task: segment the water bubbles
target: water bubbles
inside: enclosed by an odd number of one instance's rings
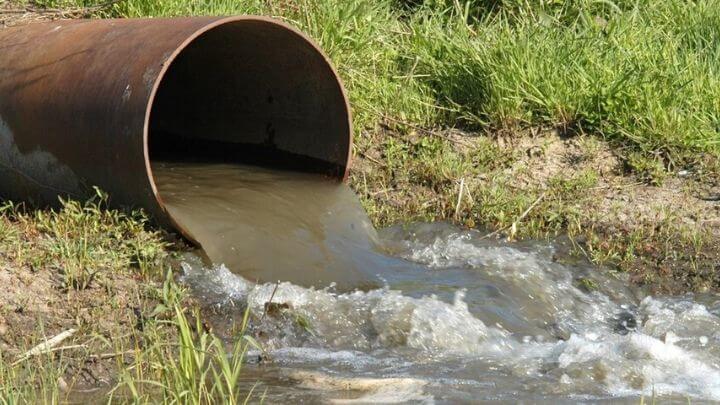
[[[592,266],[567,266],[552,260],[552,249],[545,246],[505,245],[501,242],[480,240],[473,233],[442,225],[422,224],[402,232],[393,229],[383,235],[394,238],[394,253],[414,262],[388,272],[385,288],[339,293],[332,289],[309,289],[289,283],[254,284],[219,267],[197,271],[186,265],[186,279],[196,290],[246,302],[258,318],[276,288],[273,302],[288,304],[279,310],[285,315],[263,320],[275,324],[262,342],[280,366],[312,370],[320,368],[337,379],[366,377],[401,378],[423,381],[423,390],[449,402],[498,399],[517,401],[587,400],[627,398],[635,403],[641,395],[675,399],[720,400],[720,307],[717,298],[679,297],[646,297],[638,301],[624,283]],[[312,325],[312,338],[304,329],[291,326],[298,315]],[[577,283],[578,279],[591,279],[596,287],[589,291]]]
[[[572,379],[566,374],[562,374],[559,383],[569,385],[573,383]]]

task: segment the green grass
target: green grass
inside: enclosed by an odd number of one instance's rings
[[[125,271],[129,268],[134,268],[143,276],[157,276],[156,272],[167,255],[166,250],[168,245],[157,231],[148,230],[147,219],[139,210],[128,214],[106,209],[106,195],[99,191],[96,197],[84,203],[70,200],[61,202],[61,208],[57,210],[28,210],[11,202],[5,203],[0,209],[0,253],[17,268],[27,267],[33,271],[45,268],[57,273],[62,280],[62,287],[66,289],[86,289],[95,281],[100,281],[109,272]]]
[[[218,403],[235,404],[251,400],[255,386],[248,390],[240,385],[240,379],[246,352],[251,347],[260,347],[252,337],[244,334],[248,322],[249,312],[248,310],[239,328],[241,332],[229,351],[224,342],[204,328],[200,313],[196,310],[188,314],[177,300],[167,299],[155,313],[170,312],[170,321],[157,321],[162,325],[152,324],[143,333],[146,347],[137,351],[130,366],[119,365],[120,382],[111,390],[107,399],[111,402],[118,399],[135,403],[168,403],[201,404]],[[173,283],[166,282],[165,292],[178,288]],[[175,333],[169,336],[165,327],[169,325],[174,328]]]

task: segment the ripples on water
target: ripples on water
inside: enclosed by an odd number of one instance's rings
[[[232,272],[223,264],[209,266],[190,254],[183,263],[184,278],[194,292],[217,311],[216,325],[239,320],[247,307],[260,319],[271,296],[280,309],[251,326],[251,332],[260,337],[271,361],[248,366],[246,378],[252,382],[258,380],[267,387],[270,401],[358,400],[362,402],[472,402],[482,400],[537,401],[625,401],[636,404],[641,396],[656,396],[685,403],[720,400],[720,299],[716,296],[648,297],[602,269],[569,261],[561,244],[537,243],[516,244],[484,239],[479,232],[463,230],[444,223],[422,223],[383,229],[376,236],[348,238],[354,250],[364,245],[368,252],[352,252],[351,266],[362,266],[364,257],[370,258],[363,268],[351,268],[349,281],[375,279],[383,287],[349,291],[331,286],[317,290],[289,282],[250,282],[236,262]],[[333,235],[344,235],[342,215],[349,215],[345,227],[353,230],[365,220],[356,203],[340,210],[320,210],[334,219],[314,223],[335,225],[326,237],[302,242],[334,245]],[[302,196],[284,196],[286,202],[305,201],[304,187],[297,188]],[[301,260],[294,270],[323,263]],[[343,253],[342,247],[323,260],[340,263],[329,257]],[[345,278],[342,267],[335,267],[339,280]],[[304,283],[310,280],[301,276],[296,282]]]

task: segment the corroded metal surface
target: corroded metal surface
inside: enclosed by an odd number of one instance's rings
[[[108,192],[113,206],[143,208],[162,225],[179,228],[165,210],[153,182],[150,161],[154,148],[172,150],[177,142],[192,145],[172,152],[191,154],[205,143],[218,145],[228,153],[237,153],[247,144],[296,155],[327,164],[335,177],[346,178],[351,141],[350,112],[342,86],[326,58],[304,35],[279,22],[261,17],[201,18],[56,21],[0,30],[0,197],[54,205],[61,194],[84,199],[95,185]]]

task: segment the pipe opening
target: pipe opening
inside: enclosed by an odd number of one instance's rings
[[[151,164],[156,161],[216,161],[259,165],[310,172],[318,172],[342,179],[346,175],[351,135],[348,105],[337,75],[321,52],[303,35],[283,24],[267,19],[252,17],[241,17],[226,20],[202,32],[177,54],[160,81],[151,109],[148,127],[148,152]]]

